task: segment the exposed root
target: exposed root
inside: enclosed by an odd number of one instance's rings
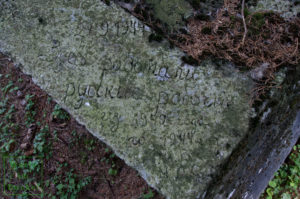
[[[243,21],[244,29],[244,33],[242,43],[243,46],[245,41],[245,40],[248,30],[247,29],[247,25],[246,25],[244,13],[245,13],[245,0],[243,0],[242,3],[242,12],[241,13]]]

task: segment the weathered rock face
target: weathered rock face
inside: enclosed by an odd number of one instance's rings
[[[138,16],[145,20],[143,21],[151,24],[156,23],[159,27],[165,31],[170,33],[178,31],[180,28],[184,28],[186,24],[186,20],[191,16],[192,16],[194,11],[191,5],[185,0],[126,0],[115,0],[114,2],[116,3],[133,14]]]
[[[256,0],[256,5],[251,7],[251,10],[258,11],[263,11],[267,10],[270,11],[279,12],[280,13],[282,17],[287,18],[287,19],[290,18],[297,16],[298,13],[300,13],[300,1],[298,0]]]
[[[115,0],[113,1],[136,16],[138,16],[148,23],[152,24],[154,23],[157,28],[169,34],[175,33],[179,31],[185,31],[182,29],[186,29],[186,23],[190,17],[196,16],[203,17],[208,19],[212,19],[215,15],[216,11],[224,5],[224,0]]]
[[[146,3],[150,5],[153,9],[155,17],[161,20],[162,22],[167,24],[170,28],[174,28],[176,29],[179,27],[184,25],[184,23],[183,19],[187,18],[188,16],[192,15],[192,7],[184,0],[145,0]]]
[[[220,166],[247,132],[250,108],[248,95],[252,82],[245,76],[236,72],[230,64],[207,61],[200,66],[194,67],[181,63],[180,58],[184,54],[177,49],[170,49],[167,42],[150,44],[147,38],[152,31],[113,3],[109,7],[97,0],[75,1],[59,0],[48,1],[40,0],[17,0],[13,1],[0,1],[0,51],[8,53],[18,62],[22,64],[22,71],[31,75],[35,82],[50,94],[59,104],[65,108],[81,123],[85,126],[96,136],[111,146],[120,157],[139,171],[146,181],[168,197],[176,199],[193,198],[204,192],[213,176],[218,173]]]

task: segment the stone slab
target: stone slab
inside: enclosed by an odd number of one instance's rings
[[[196,67],[183,64],[180,59],[184,54],[176,48],[170,49],[168,43],[147,43],[151,30],[112,2],[110,7],[97,0],[55,0],[51,1],[37,0],[22,0],[8,1],[0,0],[0,51],[9,54],[20,66],[24,72],[31,75],[34,81],[80,122],[85,125],[90,132],[113,148],[116,154],[137,170],[145,180],[168,198],[177,199],[194,199],[205,191],[212,178],[219,173],[220,167],[247,132],[250,114],[249,98],[248,94],[253,82],[246,76],[238,72],[231,64],[208,60]]]

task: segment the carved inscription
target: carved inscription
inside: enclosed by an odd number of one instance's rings
[[[143,23],[138,22],[135,20],[131,20],[129,21],[118,21],[113,23],[105,21],[106,22],[99,22],[92,24],[87,23],[81,24],[78,28],[88,31],[88,34],[96,36],[104,37],[110,34],[114,35],[115,36],[120,36],[128,34],[132,34],[134,35],[138,33],[140,33],[145,34],[146,30],[147,29]]]

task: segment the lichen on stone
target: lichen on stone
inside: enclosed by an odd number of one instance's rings
[[[221,166],[247,132],[250,109],[248,92],[251,88],[252,82],[247,76],[236,71],[225,62],[222,66],[211,60],[207,60],[198,66],[191,66],[182,62],[181,57],[185,56],[178,48],[170,49],[167,43],[149,43],[148,38],[153,31],[112,2],[110,6],[98,0],[72,1],[15,0],[7,2],[0,16],[0,51],[10,53],[16,62],[21,63],[23,72],[31,75],[34,81],[80,122],[86,126],[91,133],[112,147],[115,152],[128,164],[137,169],[147,182],[170,199],[194,198],[205,191],[212,179],[219,171]]]
[[[254,11],[272,11],[280,13],[281,16],[287,19],[291,18],[296,17],[299,12],[300,14],[300,4],[295,1],[289,0],[258,0],[255,6],[251,6],[250,9]]]

